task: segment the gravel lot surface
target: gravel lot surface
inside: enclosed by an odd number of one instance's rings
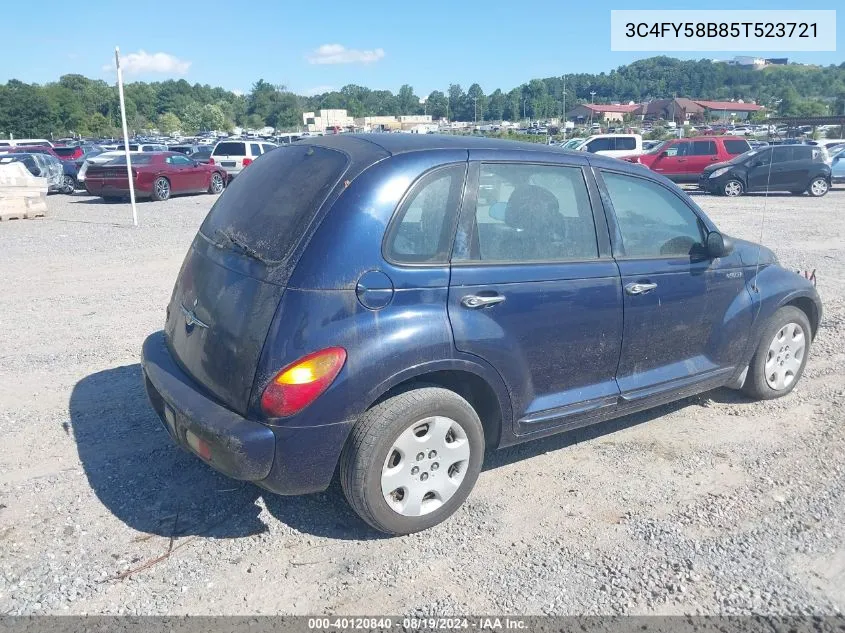
[[[287,613],[406,614],[502,613],[517,614],[705,613],[832,614],[845,607],[845,297],[845,188],[821,198],[770,196],[762,236],[789,268],[816,269],[826,313],[802,382],[789,397],[759,404],[724,389],[645,413],[492,454],[467,504],[446,524],[406,538],[382,538],[365,527],[346,506],[338,486],[309,497],[285,498],[224,478],[172,445],[147,403],[141,386],[138,359],[143,337],[163,326],[165,307],[184,254],[215,197],[205,195],[139,205],[141,228],[132,228],[129,204],[107,204],[86,196],[50,196],[48,218],[0,223],[0,553],[0,613],[207,614]],[[764,197],[750,196],[735,200],[698,195],[697,200],[726,233],[756,241],[760,238]]]

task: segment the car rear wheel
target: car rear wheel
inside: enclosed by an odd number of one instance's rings
[[[449,390],[433,386],[413,389],[384,400],[365,413],[356,424],[341,456],[340,469],[341,486],[351,506],[362,519],[377,530],[390,534],[406,534],[429,528],[443,521],[456,511],[468,496],[480,473],[485,447],[483,428],[476,412],[464,398]]]
[[[735,179],[731,179],[724,184],[722,190],[724,195],[730,197],[734,197],[742,195],[744,189],[743,185],[741,181]]]
[[[158,201],[163,201],[168,200],[171,194],[171,189],[170,182],[165,177],[158,177],[154,183],[152,197],[153,200]]]
[[[811,327],[805,313],[796,307],[787,306],[778,310],[765,328],[761,340],[750,365],[743,389],[750,396],[759,399],[772,399],[786,395],[794,388],[801,376],[807,361],[811,340]]]
[[[820,177],[812,180],[808,189],[809,194],[814,197],[821,197],[825,195],[829,190],[829,182],[824,178]]]
[[[72,175],[65,175],[63,181],[63,185],[62,192],[68,195],[73,194],[76,188],[76,182]]]
[[[210,194],[218,194],[222,192],[224,188],[224,182],[223,178],[220,173],[216,172],[212,174],[210,182],[209,191]]]

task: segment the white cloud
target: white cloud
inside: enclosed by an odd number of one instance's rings
[[[303,93],[304,96],[313,96],[330,92],[334,91],[336,87],[329,85],[319,85],[312,88],[305,90]]]
[[[126,75],[133,75],[152,73],[183,75],[187,73],[192,63],[163,52],[148,53],[142,49],[137,52],[121,55],[121,68]],[[114,70],[114,63],[103,66],[104,71]]]
[[[233,89],[231,92],[237,96],[242,96],[244,95],[244,91],[240,89]]]
[[[305,56],[310,64],[340,64],[359,63],[366,64],[378,61],[386,55],[382,48],[368,50],[348,49],[342,45],[338,44],[324,44]]]

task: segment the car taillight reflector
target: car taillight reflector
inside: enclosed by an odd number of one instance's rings
[[[252,163],[252,159],[248,158],[244,158],[242,162],[243,167],[245,167],[251,164]]]
[[[340,347],[332,347],[308,355],[279,371],[267,386],[261,397],[261,408],[268,417],[285,417],[295,414],[309,405],[327,389],[341,370],[346,360],[346,351]]]

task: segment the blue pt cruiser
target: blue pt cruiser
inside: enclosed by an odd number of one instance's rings
[[[336,472],[349,503],[368,524],[386,533],[403,534],[431,527],[450,516],[468,496],[480,472],[485,451],[581,427],[719,387],[741,388],[757,399],[788,394],[801,377],[823,309],[811,283],[780,265],[770,249],[723,235],[695,203],[669,180],[623,161],[537,145],[476,138],[383,134],[331,136],[304,140],[261,156],[225,191],[204,220],[183,263],[167,311],[165,330],[149,336],[143,347],[143,372],[149,399],[173,439],[219,471],[283,495],[325,490]]]

